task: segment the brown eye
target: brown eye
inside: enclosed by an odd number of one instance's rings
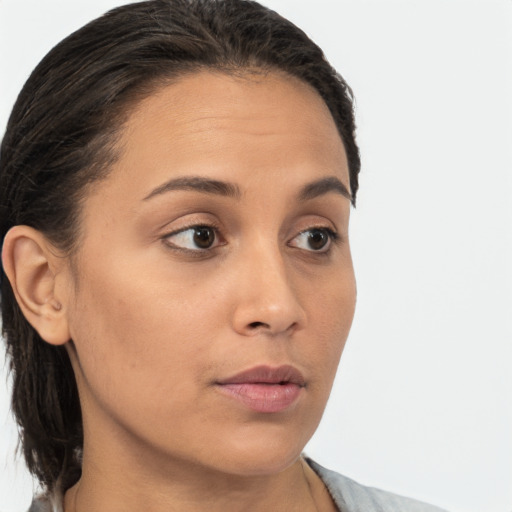
[[[332,230],[328,228],[311,228],[300,233],[292,240],[288,244],[294,247],[312,252],[327,253],[331,247],[332,242],[338,238],[338,235]]]
[[[316,251],[320,250],[326,246],[330,239],[329,235],[326,230],[320,229],[313,229],[308,232],[308,244],[312,250]]]
[[[199,226],[194,229],[193,241],[198,248],[205,249],[210,248],[213,244],[215,240],[215,233],[213,229],[207,226]]]
[[[191,251],[197,251],[197,252],[215,248],[217,246],[222,244],[218,239],[217,231],[214,227],[205,225],[196,225],[165,236],[166,244],[177,249],[181,249]]]

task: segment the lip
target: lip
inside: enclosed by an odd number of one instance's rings
[[[275,368],[268,366],[258,366],[223,380],[216,382],[218,389],[229,397],[233,398],[251,410],[262,413],[276,413],[287,409],[297,401],[305,385],[305,379],[298,369],[290,365],[284,365]]]

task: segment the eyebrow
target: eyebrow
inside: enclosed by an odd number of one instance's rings
[[[144,202],[156,196],[161,195],[170,191],[177,191],[181,190],[203,192],[201,193],[211,194],[240,199],[242,194],[237,184],[198,176],[188,176],[171,179],[159,186],[150,192],[144,199]],[[308,201],[331,192],[337,193],[352,201],[352,195],[344,184],[336,177],[325,177],[305,185],[299,193],[298,197],[300,201]]]
[[[336,177],[325,177],[306,185],[301,191],[298,198],[302,201],[310,200],[330,192],[335,192],[352,201],[352,195],[344,184]]]
[[[195,176],[189,176],[172,179],[159,186],[149,193],[144,199],[144,201],[148,200],[158,195],[171,191],[183,190],[196,191],[208,194],[212,194],[239,199],[241,196],[241,192],[238,186],[235,184],[227,182]]]

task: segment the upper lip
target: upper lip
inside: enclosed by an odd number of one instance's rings
[[[249,383],[256,384],[274,384],[291,383],[303,387],[305,384],[305,379],[299,370],[293,366],[289,365],[284,365],[277,367],[261,365],[239,373],[235,375],[219,381],[217,383],[222,385],[231,384],[245,384]]]

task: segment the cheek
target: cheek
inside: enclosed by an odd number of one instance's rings
[[[70,328],[76,348],[81,370],[89,386],[97,397],[107,402],[122,404],[148,392],[176,397],[176,401],[188,394],[184,382],[200,375],[203,369],[202,362],[208,354],[208,336],[205,330],[208,323],[204,318],[198,318],[197,300],[194,295],[187,297],[180,288],[172,286],[173,281],[164,280],[153,271],[132,265],[127,269],[120,261],[115,265],[96,266],[92,269],[84,268],[73,311]]]
[[[309,293],[309,314],[310,332],[315,341],[311,345],[311,356],[323,370],[325,385],[330,388],[338,367],[339,361],[349,333],[354,315],[356,298],[356,288],[354,276],[350,266],[342,271],[333,274],[328,282],[314,294]]]

